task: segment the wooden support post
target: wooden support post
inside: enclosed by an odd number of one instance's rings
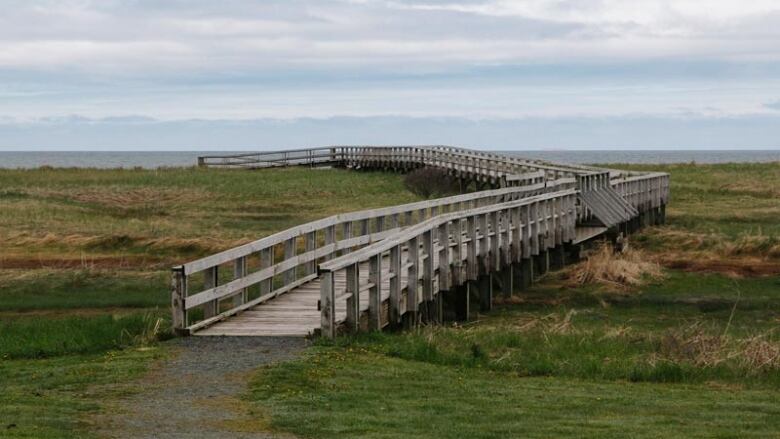
[[[530,287],[534,280],[534,258],[524,258],[521,262],[521,269],[522,289],[526,289]]]
[[[382,255],[380,254],[371,257],[369,261],[369,281],[372,285],[369,290],[369,331],[381,330],[381,288],[382,278],[381,274],[382,270]]]
[[[566,263],[565,258],[565,251],[563,245],[559,245],[550,250],[550,266],[552,270],[558,270],[563,269]]]
[[[492,276],[491,274],[485,274],[487,275],[480,276],[478,280],[478,287],[480,303],[480,311],[486,312],[491,310],[492,308],[493,287]]]
[[[513,292],[513,281],[512,266],[511,264],[504,267],[499,271],[501,282],[502,295],[507,298],[511,297]]]
[[[335,277],[333,272],[326,271],[321,274],[321,283],[320,287],[321,291],[320,299],[321,313],[321,336],[331,339],[335,338],[336,331],[335,324]]]
[[[185,329],[188,324],[187,319],[187,313],[185,307],[187,293],[186,282],[186,278],[183,267],[177,267],[172,270],[171,289],[172,323],[173,328],[176,333],[182,335],[187,335],[188,331]]]
[[[549,271],[549,252],[546,250],[542,250],[535,258],[534,265],[535,270],[536,269],[535,273],[537,276],[541,276]]]
[[[214,288],[218,286],[218,265],[204,270],[204,289]],[[219,299],[204,303],[203,310],[204,319],[212,317],[216,315],[218,311]]]
[[[359,283],[360,275],[360,263],[356,263],[346,267],[346,293],[351,295],[347,299],[347,306],[346,325],[348,329],[354,333],[358,332],[360,328],[360,287]]]
[[[470,282],[467,282],[462,285],[458,286],[453,292],[454,295],[453,300],[455,315],[455,319],[459,321],[468,321],[470,317],[470,303],[469,299],[470,291]]]

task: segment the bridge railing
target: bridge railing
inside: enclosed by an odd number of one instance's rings
[[[198,162],[200,166],[259,168],[280,166],[336,164],[351,167],[374,167],[411,168],[426,166],[434,166],[460,172],[467,172],[488,179],[504,179],[515,183],[519,175],[542,171],[546,179],[572,178],[579,174],[595,172],[593,168],[576,165],[558,165],[537,161],[531,161],[510,156],[446,146],[328,146],[326,147],[214,156],[200,156]]]
[[[613,188],[619,194],[630,204],[636,208],[640,213],[664,206],[668,203],[670,182],[669,174],[654,172],[640,175],[629,176],[624,178],[613,179],[609,182]]]
[[[238,168],[259,168],[288,166],[307,165],[312,166],[337,162],[338,158],[336,154],[336,148],[330,147],[322,147],[318,148],[311,148],[269,151],[237,154],[202,156],[198,157],[198,166]]]
[[[175,267],[172,271],[172,300],[174,328],[179,332],[188,333],[207,326],[293,289],[317,277],[317,264],[381,240],[406,227],[422,222],[443,213],[503,203],[572,186],[573,182],[569,178],[556,181],[485,191],[395,206],[341,214],[304,224],[241,246],[237,247]]]
[[[482,273],[494,271],[506,265],[537,254],[541,251],[573,240],[576,234],[577,209],[576,200],[578,191],[571,189],[440,215],[386,237],[381,241],[344,256],[320,264],[321,289],[320,294],[322,336],[334,337],[342,321],[350,332],[361,329],[361,296],[368,299],[368,330],[377,330],[389,323],[399,323],[402,315],[409,312],[416,313],[421,303],[434,300],[439,291],[444,291],[470,280],[474,280]],[[383,262],[388,259],[389,272],[383,273]],[[360,275],[367,263],[369,276]],[[347,281],[337,283],[336,278],[342,274]],[[382,309],[385,295],[388,303],[387,312]],[[390,278],[385,287],[383,276]]]

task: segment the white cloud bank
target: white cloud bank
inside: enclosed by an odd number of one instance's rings
[[[209,120],[297,119],[308,117],[336,120],[336,116],[437,118],[448,117],[471,121],[539,118],[593,120],[600,118],[643,120],[763,118],[778,114],[774,102],[780,98],[780,2],[773,0],[363,0],[326,1],[312,0],[0,0],[0,120],[17,125],[75,114],[94,119],[134,114],[167,122],[169,131],[180,127],[176,122],[195,118]],[[0,144],[33,145],[40,138],[10,138],[6,130]]]

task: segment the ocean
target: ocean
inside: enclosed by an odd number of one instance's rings
[[[234,152],[220,151],[159,151],[155,152],[139,151],[54,151],[50,152],[40,151],[35,152],[23,151],[0,151],[0,168],[35,168],[43,166],[61,167],[112,168],[131,168],[136,167],[147,168],[191,166],[196,165],[198,155],[229,154]],[[780,161],[780,150],[602,150],[536,150],[534,151],[501,151],[501,153],[529,158],[547,160],[556,162],[580,164],[603,163],[636,163],[640,164],[673,163],[691,163],[766,162]]]

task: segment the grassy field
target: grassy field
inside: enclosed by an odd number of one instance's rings
[[[247,397],[256,413],[270,416],[272,427],[310,437],[455,437],[557,436],[614,437],[774,437],[780,430],[780,368],[773,361],[780,349],[780,195],[780,164],[634,166],[630,168],[663,170],[673,174],[668,227],[648,229],[632,238],[632,247],[665,267],[662,278],[617,291],[598,285],[574,285],[569,271],[549,275],[518,299],[468,325],[427,329],[405,334],[373,334],[312,347],[304,360],[261,370],[254,379]],[[101,402],[133,389],[124,384],[144,371],[152,359],[164,356],[168,314],[168,267],[332,213],[414,201],[398,175],[330,170],[287,169],[255,172],[190,169],[145,170],[43,169],[22,171],[0,170],[0,413],[4,437],[88,437],[85,414],[100,410]]]
[[[0,373],[0,436],[25,438],[86,437],[88,428],[83,414],[98,411],[101,400],[132,389],[117,386],[142,372],[152,359],[162,355],[155,342],[168,336],[169,268],[184,261],[247,242],[300,223],[336,213],[412,201],[417,198],[405,190],[399,175],[326,170],[290,169],[252,172],[187,169],[135,170],[45,169],[0,171]]]

